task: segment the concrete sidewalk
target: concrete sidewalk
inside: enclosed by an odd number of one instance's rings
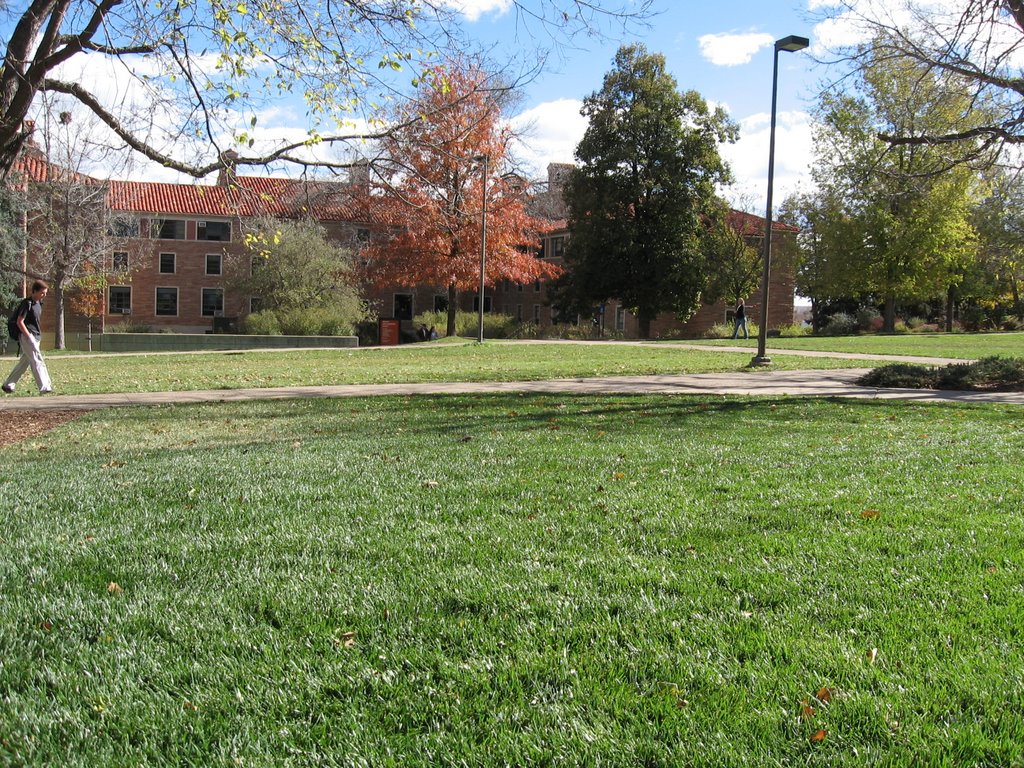
[[[871,369],[843,369],[835,370],[769,371],[680,375],[631,376],[508,382],[471,382],[308,386],[146,393],[123,393],[63,396],[0,397],[0,410],[92,409],[114,407],[297,398],[326,398],[401,395],[463,394],[512,392],[554,394],[650,394],[779,396],[893,399],[922,402],[982,402],[1024,405],[1024,392],[987,393],[908,389],[879,389],[859,386],[854,382]]]

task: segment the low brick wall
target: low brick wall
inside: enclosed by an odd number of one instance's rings
[[[349,348],[358,346],[358,338],[354,336],[295,336],[271,335],[140,333],[93,334],[92,346],[93,352],[141,352],[266,349],[293,348]],[[74,343],[69,339],[68,348],[87,349],[86,336],[77,334]]]

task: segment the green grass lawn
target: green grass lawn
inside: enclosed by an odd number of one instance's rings
[[[487,396],[262,402],[98,411],[26,443],[1,449],[0,765],[123,766],[481,766],[528,765],[685,766],[1020,766],[1024,752],[1024,501],[1018,460],[1024,450],[1019,408],[777,399],[491,395]]]
[[[47,362],[56,390],[62,394],[195,390],[282,386],[408,382],[534,380],[601,376],[734,371],[745,370],[752,356],[747,350],[734,353],[704,352],[651,345],[510,344],[488,343],[424,345],[353,350],[181,354],[173,355],[53,356]],[[780,358],[774,368],[817,368],[864,366],[864,362]],[[19,395],[34,392],[27,377],[19,388]]]
[[[909,355],[966,359],[975,359],[994,355],[1011,356],[1024,356],[1024,333],[985,333],[981,334],[924,334],[868,335],[833,337],[784,337],[767,339],[768,351],[785,349],[878,354]],[[758,341],[754,338],[749,340],[701,340],[693,343],[717,346],[737,346],[756,350]]]

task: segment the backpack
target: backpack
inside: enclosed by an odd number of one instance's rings
[[[17,323],[18,318],[23,315],[27,307],[27,299],[20,301],[16,307],[10,312],[7,323],[8,336],[11,341],[18,341],[20,336],[20,329]]]

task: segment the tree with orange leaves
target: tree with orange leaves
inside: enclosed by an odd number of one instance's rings
[[[486,219],[485,284],[491,287],[502,279],[523,284],[559,275],[560,268],[536,258],[545,222],[528,214],[529,191],[525,180],[509,171],[508,147],[515,135],[499,122],[508,90],[494,83],[494,77],[477,64],[461,61],[438,67],[419,84],[420,96],[394,119],[399,127],[382,142],[382,160],[374,161],[375,179],[365,199],[378,233],[361,251],[367,279],[377,287],[433,285],[448,289],[447,335],[454,335],[459,291],[479,290],[482,237]]]

